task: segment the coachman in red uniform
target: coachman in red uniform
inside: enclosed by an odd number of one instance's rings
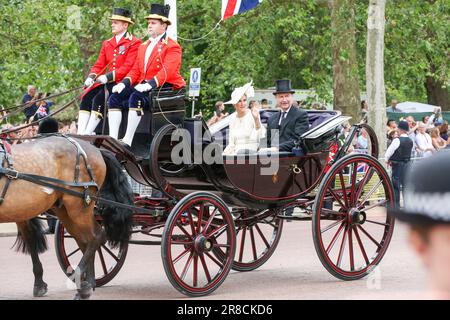
[[[126,145],[131,146],[134,135],[143,114],[144,110],[149,110],[151,102],[150,95],[151,90],[158,90],[162,87],[178,91],[183,91],[186,84],[180,73],[182,54],[181,46],[175,41],[168,37],[166,33],[167,28],[171,23],[168,18],[170,9],[169,5],[152,4],[150,13],[146,18],[148,22],[148,32],[151,38],[139,47],[138,57],[133,67],[126,77],[117,85],[112,90],[113,93],[108,100],[109,112],[108,116],[109,120],[109,135],[117,139],[122,116],[122,108],[129,108],[127,128],[123,141]]]
[[[114,84],[120,83],[129,72],[134,64],[136,59],[139,47],[142,41],[128,32],[128,27],[134,23],[131,19],[131,11],[119,8],[115,8],[111,17],[110,17],[113,36],[111,39],[104,41],[98,58],[85,82],[87,88],[83,94],[80,109],[78,121],[78,134],[84,134],[88,135],[93,133],[103,116],[105,101],[105,88],[110,95]]]

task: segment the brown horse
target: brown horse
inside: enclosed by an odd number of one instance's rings
[[[81,278],[77,282],[77,292],[75,299],[87,299],[95,287],[94,260],[96,250],[107,240],[113,245],[119,245],[124,241],[128,241],[131,233],[132,210],[114,207],[105,207],[102,211],[106,234],[94,218],[94,201],[87,204],[82,198],[20,179],[12,179],[3,201],[0,205],[0,223],[15,222],[18,227],[18,237],[15,243],[17,250],[31,255],[35,279],[33,294],[36,298],[43,296],[47,293],[47,285],[43,280],[43,269],[38,254],[44,252],[47,248],[44,231],[37,216],[49,209],[54,212],[67,230],[75,239],[84,254],[75,272]],[[70,182],[74,181],[77,152],[76,146],[64,137],[53,135],[30,142],[12,146],[12,156],[14,169],[21,173],[25,173],[48,177]],[[76,140],[87,156],[88,162],[92,168],[94,180],[100,191],[93,187],[89,188],[92,195],[96,195],[120,203],[132,205],[133,201],[133,195],[132,190],[120,165],[113,155],[107,151],[101,150],[84,141]],[[87,182],[91,181],[85,166],[81,160],[79,182]],[[0,194],[8,178],[4,176],[0,178]],[[84,192],[83,188],[64,187],[79,192]]]

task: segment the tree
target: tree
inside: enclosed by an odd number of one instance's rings
[[[343,114],[352,116],[354,122],[359,122],[358,115],[360,100],[360,96],[357,57],[356,52],[355,25],[355,6],[353,0],[333,0],[331,3],[331,18],[332,40],[333,64],[333,82],[334,104],[335,109],[341,110]]]
[[[385,0],[370,0],[368,9],[367,30],[366,76],[367,101],[369,106],[368,123],[374,129],[377,136],[381,152],[385,151],[386,141],[385,127],[386,119],[386,108],[385,110],[386,99],[384,77],[384,36],[385,14]]]

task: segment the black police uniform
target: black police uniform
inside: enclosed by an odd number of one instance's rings
[[[394,189],[395,199],[395,204],[398,208],[400,200],[400,189],[404,184],[405,175],[409,161],[410,162],[411,157],[411,153],[413,146],[413,141],[408,137],[401,137],[399,138],[400,144],[393,154],[390,158],[392,165],[392,180]]]

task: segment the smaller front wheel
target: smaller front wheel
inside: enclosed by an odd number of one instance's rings
[[[222,284],[231,269],[235,252],[235,228],[232,216],[225,203],[215,195],[205,192],[196,192],[182,199],[174,208],[170,214],[165,226],[162,239],[162,256],[164,268],[167,276],[172,285],[182,293],[191,296],[202,296],[210,294]],[[219,258],[212,251],[219,248],[225,254]]]

